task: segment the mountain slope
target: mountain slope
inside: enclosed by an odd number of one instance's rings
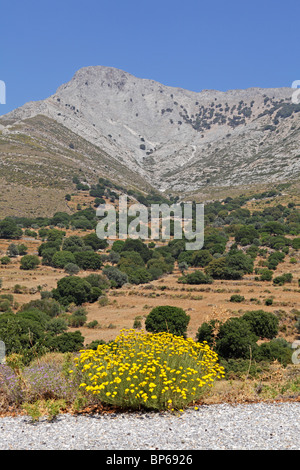
[[[45,167],[50,175],[56,175],[61,185],[65,188],[78,164],[88,180],[94,176],[108,176],[147,190],[151,186],[163,191],[170,191],[182,193],[200,191],[208,187],[232,187],[255,184],[261,184],[298,179],[300,170],[300,105],[292,104],[291,97],[294,90],[290,88],[270,89],[251,88],[246,90],[231,90],[224,92],[206,89],[199,93],[177,88],[168,87],[152,80],[137,78],[126,72],[108,67],[97,66],[81,68],[69,82],[59,87],[55,94],[40,102],[31,102],[0,118],[0,160],[1,176],[7,180],[19,172],[23,178],[26,174],[39,184],[48,184],[49,177],[42,177]],[[24,145],[30,146],[24,154]]]

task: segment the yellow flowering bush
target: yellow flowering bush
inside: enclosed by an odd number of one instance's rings
[[[200,343],[167,333],[146,333],[142,331],[128,330],[122,330],[114,342],[98,346],[97,350],[83,350],[75,365],[83,375],[84,381],[79,385],[86,391],[96,395],[103,403],[107,403],[125,408],[138,409],[142,408],[153,409],[180,409],[198,399],[203,392],[204,387],[211,387],[215,380],[224,376],[223,368],[219,366],[217,356],[210,348],[207,343]]]

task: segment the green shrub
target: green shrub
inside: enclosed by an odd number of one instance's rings
[[[12,220],[8,218],[4,219],[4,220],[0,221],[0,238],[5,239],[11,239],[15,240],[21,238],[23,233],[21,228],[17,226],[17,224]]]
[[[245,297],[238,294],[233,294],[230,298],[230,302],[235,302],[239,303],[244,301],[245,299]]]
[[[258,336],[259,338],[264,339],[264,338],[271,339],[275,337],[278,333],[278,329],[279,321],[277,316],[272,313],[261,310],[255,311],[249,311],[244,314],[241,318],[248,322],[254,334]]]
[[[19,251],[18,247],[15,243],[11,243],[8,247],[7,251],[7,255],[10,257],[17,257],[19,255]]]
[[[153,333],[166,332],[176,335],[181,336],[186,336],[187,327],[190,320],[190,316],[186,314],[184,310],[178,307],[168,306],[158,306],[151,310],[151,312],[146,316],[145,326],[146,330]]]
[[[191,261],[191,265],[195,267],[204,267],[208,265],[210,261],[214,260],[213,259],[213,257],[211,254],[209,250],[207,250],[203,249],[203,250],[196,251],[192,254]]]
[[[75,276],[71,276],[60,279],[57,283],[57,288],[52,290],[53,298],[63,305],[67,306],[68,304],[73,303],[77,305],[81,305],[86,302],[89,302],[90,299],[92,286],[85,280],[79,277]]]
[[[87,327],[91,329],[92,329],[96,328],[99,324],[97,320],[94,320],[86,324]]]
[[[225,359],[238,358],[249,359],[257,347],[258,336],[254,334],[249,322],[242,318],[230,318],[224,323],[220,325],[216,340],[216,350],[219,355]]]
[[[4,313],[0,315],[0,337],[6,346],[6,351],[8,355],[12,353],[20,353],[25,356],[34,346],[36,351],[39,346],[43,345],[45,335],[43,327],[37,320],[30,319],[18,314],[18,315],[11,313]]]
[[[268,342],[261,344],[255,351],[254,357],[256,361],[268,361],[272,362],[276,360],[284,366],[292,362],[291,360],[293,351],[289,343],[285,339],[281,338],[275,338]]]
[[[254,240],[259,238],[259,234],[255,227],[251,225],[245,225],[238,229],[237,233],[236,231],[235,239],[237,243],[241,243],[243,246],[252,244]]]
[[[77,352],[84,349],[84,338],[79,330],[74,332],[65,332],[59,335],[55,336],[49,336],[45,341],[46,347],[53,351],[56,351],[64,353],[71,352]]]
[[[139,285],[137,284],[142,284],[150,282],[152,280],[152,276],[150,272],[144,267],[140,267],[136,268],[132,267],[129,267],[123,270],[127,274],[129,283]]]
[[[76,235],[72,235],[69,237],[64,239],[62,246],[62,250],[65,251],[71,252],[73,253],[78,251],[82,251],[83,248],[85,244],[82,238]]]
[[[92,287],[97,287],[101,289],[102,290],[108,289],[110,287],[110,283],[106,276],[96,273],[92,273],[90,274],[84,278]]]
[[[274,278],[273,280],[273,284],[276,285],[282,286],[283,285],[286,283],[290,283],[292,281],[292,277],[293,277],[291,273],[285,273],[281,275]]]
[[[121,271],[117,268],[113,266],[108,266],[103,269],[103,273],[111,282],[111,286],[114,287],[119,288],[123,286],[124,284],[128,282],[128,278],[127,274]]]
[[[74,263],[70,262],[64,266],[64,268],[65,272],[70,275],[75,275],[79,273],[80,269],[78,265]]]
[[[300,248],[300,237],[296,238],[295,237],[292,241],[292,248],[296,250],[299,250]]]
[[[101,268],[102,264],[100,256],[96,253],[92,251],[83,251],[81,252],[75,252],[74,254],[75,258],[75,262],[81,269],[86,270],[98,270]]]
[[[22,305],[20,309],[20,311],[37,310],[45,313],[51,318],[57,317],[58,316],[64,311],[60,304],[54,299],[50,297],[45,298],[37,299],[32,300],[28,303]]]
[[[266,268],[261,270],[260,271],[260,280],[263,281],[271,281],[272,279],[273,273],[274,272]]]
[[[179,278],[178,281],[179,282],[186,284],[196,285],[199,284],[211,284],[214,280],[209,276],[205,274],[201,271],[193,271],[195,272],[191,273]]]
[[[26,255],[21,258],[21,260],[20,269],[25,270],[32,270],[36,268],[40,263],[39,257],[35,255]]]
[[[141,329],[142,325],[141,321],[139,319],[135,319],[133,324],[133,328],[136,329]]]
[[[100,249],[105,249],[108,245],[108,244],[107,240],[103,239],[105,240],[99,238],[96,233],[93,232],[83,237],[83,239],[82,239],[85,245],[90,247],[95,251],[102,250]]]
[[[64,332],[68,329],[68,325],[65,319],[63,318],[52,318],[47,322],[45,326],[45,330],[49,333],[56,335],[60,334]]]
[[[87,318],[87,313],[85,309],[83,308],[77,308],[68,318],[68,322],[69,326],[74,327],[79,327],[83,326],[86,322]]]
[[[58,251],[53,255],[52,262],[53,267],[63,269],[67,264],[71,263],[75,264],[75,257],[73,253],[69,251]]]
[[[211,348],[212,346],[213,348],[215,341],[215,334],[214,334],[216,326],[216,321],[214,320],[209,321],[211,322],[205,322],[199,327],[197,332],[196,335],[196,340],[201,343],[207,342]]]

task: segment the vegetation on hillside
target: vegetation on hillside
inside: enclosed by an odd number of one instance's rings
[[[85,188],[78,178],[73,178],[78,190],[88,192],[94,202],[89,207],[79,208],[71,214],[59,212],[48,218],[7,217],[0,222],[0,240],[9,240],[9,245],[0,262],[4,267],[16,261],[20,269],[34,273],[44,267],[64,274],[49,292],[40,287],[40,298],[19,306],[15,299],[20,287],[8,292],[0,281],[0,338],[6,345],[6,364],[0,367],[0,393],[12,404],[32,403],[39,397],[45,398],[48,394],[41,388],[41,372],[37,362],[50,355],[63,355],[65,359],[58,365],[54,363],[52,373],[59,377],[60,392],[49,392],[51,398],[65,400],[69,403],[105,403],[122,407],[141,406],[162,409],[170,407],[178,409],[200,398],[199,393],[193,398],[191,383],[184,374],[195,367],[185,358],[180,370],[181,382],[177,384],[179,401],[174,399],[174,390],[162,397],[164,387],[153,379],[153,390],[134,381],[125,388],[123,381],[138,372],[132,370],[138,351],[137,342],[133,350],[128,368],[119,385],[110,374],[109,384],[102,387],[105,371],[112,375],[123,356],[120,338],[106,344],[101,338],[93,344],[87,346],[80,330],[82,326],[94,327],[88,321],[88,307],[92,304],[104,305],[111,293],[116,293],[128,285],[141,287],[178,271],[178,286],[214,285],[218,280],[238,282],[251,275],[253,281],[285,288],[293,283],[299,293],[299,279],[294,278],[291,267],[299,262],[300,236],[300,215],[296,204],[266,204],[259,210],[250,210],[246,205],[252,200],[276,199],[277,191],[211,202],[205,205],[205,240],[202,250],[190,251],[185,249],[185,238],[155,241],[136,239],[117,240],[112,243],[99,239],[95,232],[97,223],[96,206],[104,200],[114,203],[122,188],[102,178],[95,186]],[[200,324],[193,348],[207,347],[223,368],[226,379],[247,374],[256,378],[263,371],[269,370],[275,360],[284,367],[292,364],[293,349],[291,343],[279,334],[279,315],[260,308],[238,312],[227,320],[213,319]],[[191,339],[186,337],[190,315],[182,309],[169,305],[161,305],[150,311],[144,324],[149,336],[136,336],[150,346],[156,335],[165,334],[171,349],[179,341],[182,347],[192,347]],[[173,203],[155,194],[147,196],[131,191],[130,196],[148,207],[153,203]],[[96,373],[93,380],[87,377],[86,371],[96,362],[101,369],[101,374]],[[37,254],[29,253],[26,244],[28,237],[37,241]],[[234,304],[244,303],[244,297],[234,293],[228,300]],[[280,272],[280,266],[290,258],[291,272]],[[171,380],[166,369],[155,364],[166,381]],[[295,330],[299,332],[300,313],[294,312]],[[73,365],[75,356],[84,366],[80,370]],[[34,392],[33,378],[37,376],[40,389]],[[102,364],[100,359],[107,353],[111,360]],[[171,357],[170,350],[164,352],[167,364]],[[266,298],[265,306],[272,306],[273,298]],[[66,392],[68,383],[72,392]],[[70,374],[66,369],[76,371]],[[189,385],[183,386],[185,379]]]

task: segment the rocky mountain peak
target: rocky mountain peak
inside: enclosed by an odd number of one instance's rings
[[[142,176],[148,183],[161,190],[194,191],[207,185],[226,186],[282,180],[297,176],[299,172],[299,126],[300,106],[291,102],[292,88],[249,88],[245,90],[204,90],[197,92],[166,86],[151,79],[142,79],[116,68],[100,66],[90,66],[79,69],[70,81],[60,86],[54,94],[45,100],[29,103],[1,118],[6,133],[11,132],[6,124],[42,115],[54,120],[109,155],[113,159]]]

